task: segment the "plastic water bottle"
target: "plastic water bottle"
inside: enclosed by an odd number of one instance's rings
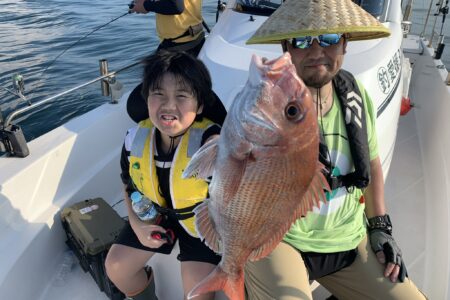
[[[76,257],[73,252],[69,249],[68,249],[64,252],[63,256],[61,264],[60,264],[55,277],[54,281],[54,285],[57,286],[63,286],[67,284],[69,274],[73,269],[76,263]]]
[[[151,200],[150,200],[139,192],[136,191],[132,193],[130,197],[132,202],[132,206],[133,210],[139,218],[141,220],[145,222],[152,223],[157,219],[158,213],[156,209]]]

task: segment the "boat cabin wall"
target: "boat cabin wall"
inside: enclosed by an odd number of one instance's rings
[[[399,23],[389,22],[384,24],[391,30],[391,36],[387,38],[369,41],[349,42],[343,68],[351,71],[363,85],[373,102],[375,111],[377,118],[376,123],[379,151],[379,155],[382,161],[384,176],[386,177],[389,169],[394,149],[400,111],[400,106],[403,93],[403,87],[405,83],[408,84],[408,78],[403,76],[404,70],[403,56],[401,47],[402,35],[401,27]]]
[[[402,6],[402,0],[385,0],[389,2],[388,7],[386,13],[386,22],[392,22],[400,24],[403,18],[403,14],[401,4]]]

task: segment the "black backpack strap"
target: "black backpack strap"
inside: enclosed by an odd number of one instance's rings
[[[348,189],[349,185],[359,188],[367,187],[370,181],[370,164],[366,117],[362,96],[354,76],[350,73],[344,70],[340,70],[333,80],[333,85],[335,89],[343,111],[353,162],[354,162],[355,172],[342,176],[342,182]]]

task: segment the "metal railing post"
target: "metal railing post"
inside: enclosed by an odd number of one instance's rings
[[[108,73],[82,84],[69,89],[47,98],[33,104],[29,106],[24,107],[14,111],[7,116],[4,123],[4,128],[11,124],[11,121],[17,116],[34,108],[42,105],[50,101],[55,99],[86,86],[94,83],[98,81],[113,77],[120,72],[133,67],[140,64],[141,60],[132,64],[126,66],[113,72]]]
[[[99,60],[100,75],[103,76],[107,74],[108,74],[108,62],[106,59],[103,59]],[[110,95],[109,84],[107,80],[103,79],[101,82],[102,95],[104,96],[108,96]]]

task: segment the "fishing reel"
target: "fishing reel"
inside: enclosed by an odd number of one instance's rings
[[[449,4],[449,0],[446,0],[444,6],[444,1],[439,2],[441,3],[436,3],[436,6],[439,6],[438,9],[437,13],[434,14],[434,16],[438,16],[438,15],[442,14],[444,18],[449,13],[449,9],[448,4]]]
[[[224,2],[220,1],[222,0],[218,0],[216,14],[216,22],[218,21],[219,17],[223,12],[226,8],[226,4],[228,3]]]
[[[5,126],[4,121],[1,109],[0,111],[0,152],[5,152],[12,156],[21,157],[25,157],[29,155],[29,150],[22,130],[20,126],[12,124]]]
[[[6,125],[3,116],[1,109],[0,110],[0,152],[5,152],[12,156],[21,157],[25,157],[29,155],[29,150],[23,133],[20,126],[12,124]],[[19,97],[23,100],[27,101],[30,106],[31,102],[24,96],[25,89],[25,85],[23,76],[19,74],[14,74],[12,78],[14,92],[4,88],[7,91]]]
[[[433,15],[438,16],[442,14],[442,21],[439,39],[438,40],[438,45],[435,51],[434,58],[435,59],[440,59],[442,55],[445,46],[444,41],[444,37],[443,30],[446,17],[449,12],[449,8],[448,3],[449,5],[449,0],[446,0],[444,6],[444,1],[441,1],[435,5],[439,6],[438,9],[437,13]]]
[[[14,74],[12,80],[13,78],[13,86],[15,90],[18,94],[23,96],[23,95],[25,91],[25,85],[23,76],[19,74]]]

